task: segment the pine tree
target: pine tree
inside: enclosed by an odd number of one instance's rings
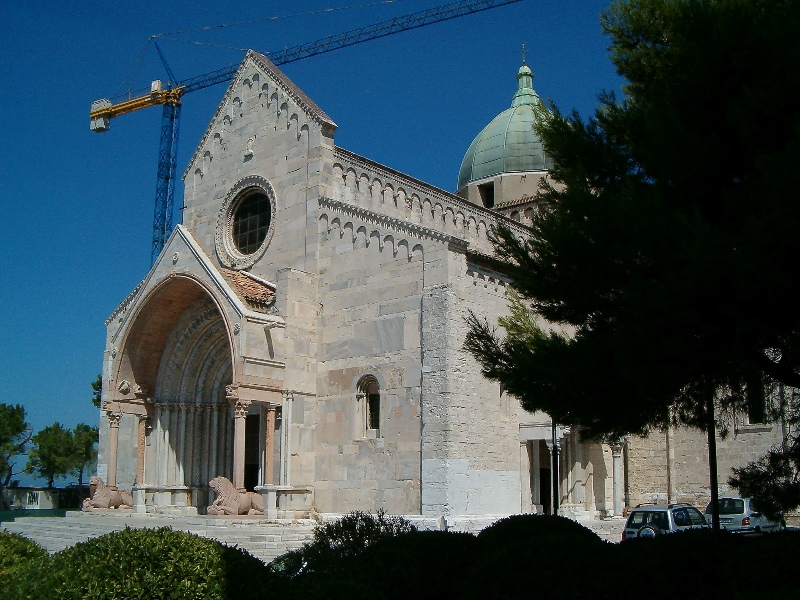
[[[578,113],[562,114],[554,106],[538,130],[554,163],[549,184],[541,192],[530,240],[520,241],[502,227],[494,232],[495,250],[515,282],[511,316],[500,321],[504,337],[487,321],[470,316],[466,348],[479,360],[486,375],[501,382],[529,410],[544,410],[560,423],[580,426],[587,437],[644,433],[672,421],[704,428],[714,424],[714,411],[734,407],[744,411],[763,387],[778,384],[800,389],[800,268],[800,213],[795,172],[800,162],[800,47],[795,41],[800,22],[800,3],[786,0],[634,0],[614,2],[601,16],[601,26],[611,40],[611,59],[627,82],[622,100],[605,92],[594,115],[586,121]]]

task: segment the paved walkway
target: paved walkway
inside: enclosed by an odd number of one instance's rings
[[[24,517],[0,524],[0,528],[21,534],[35,541],[51,553],[59,551],[83,541],[128,527],[135,528],[155,528],[167,526],[174,530],[187,532],[216,540],[231,546],[235,545],[246,550],[263,561],[268,562],[290,550],[299,548],[312,538],[315,521],[307,520],[268,522],[254,518],[243,517],[235,519],[199,516],[195,517],[106,512],[97,511],[92,513],[70,512],[64,517]]]
[[[184,531],[243,548],[266,563],[290,550],[298,548],[311,539],[316,522],[312,520],[302,520],[267,522],[261,517],[219,518],[203,516],[190,517],[113,511],[96,513],[70,512],[64,517],[24,517],[0,524],[0,528],[21,534],[35,541],[51,553],[62,550],[79,542],[125,528],[155,528],[168,526],[175,530]],[[612,542],[618,542],[625,523],[623,517],[599,521],[582,521],[581,524],[595,531],[602,539]]]

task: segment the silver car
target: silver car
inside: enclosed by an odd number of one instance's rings
[[[622,540],[637,538],[653,538],[663,533],[670,533],[692,529],[706,529],[710,527],[700,510],[693,506],[684,504],[673,504],[667,505],[647,504],[638,506],[631,510],[622,535]]]
[[[729,531],[745,533],[771,532],[785,529],[785,522],[782,517],[775,521],[769,519],[759,511],[752,498],[724,497],[719,499],[720,527]],[[710,502],[704,512],[708,523],[712,523],[711,504]]]

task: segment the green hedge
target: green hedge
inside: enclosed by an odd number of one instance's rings
[[[159,598],[182,599],[229,599],[243,600],[263,598],[269,572],[261,561],[241,550],[225,546],[216,541],[165,528],[153,529],[126,529],[78,544],[46,558],[30,562],[26,569],[18,570],[4,593],[8,600],[19,598],[78,599],[146,599]]]
[[[18,571],[25,568],[33,561],[45,559],[48,555],[45,549],[34,542],[18,534],[2,530],[0,534],[0,589],[4,588],[16,579]]]
[[[266,599],[270,598],[404,600],[411,598],[434,598],[444,600],[488,600],[496,598],[546,597],[589,599],[680,598],[774,600],[800,596],[800,583],[792,576],[800,557],[800,530],[758,536],[714,535],[709,531],[695,531],[615,544],[606,543],[581,525],[559,517],[516,516],[500,521],[477,536],[461,533],[416,530],[405,520],[380,514],[353,513],[340,520],[318,526],[313,541],[266,566],[246,552],[206,539],[168,529],[126,530],[91,540],[51,556],[36,544],[16,534],[0,533],[0,595],[4,600],[52,598],[126,598]]]

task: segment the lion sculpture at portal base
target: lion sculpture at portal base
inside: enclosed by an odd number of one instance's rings
[[[82,506],[83,511],[89,512],[95,509],[107,509],[114,508],[133,509],[133,500],[132,496],[129,492],[113,489],[107,486],[103,480],[97,476],[92,476],[89,481],[90,487],[95,489],[92,497],[84,500]]]
[[[209,485],[216,495],[214,502],[207,509],[207,515],[264,515],[264,501],[260,494],[252,492],[240,492],[226,477],[218,476],[210,481]]]

